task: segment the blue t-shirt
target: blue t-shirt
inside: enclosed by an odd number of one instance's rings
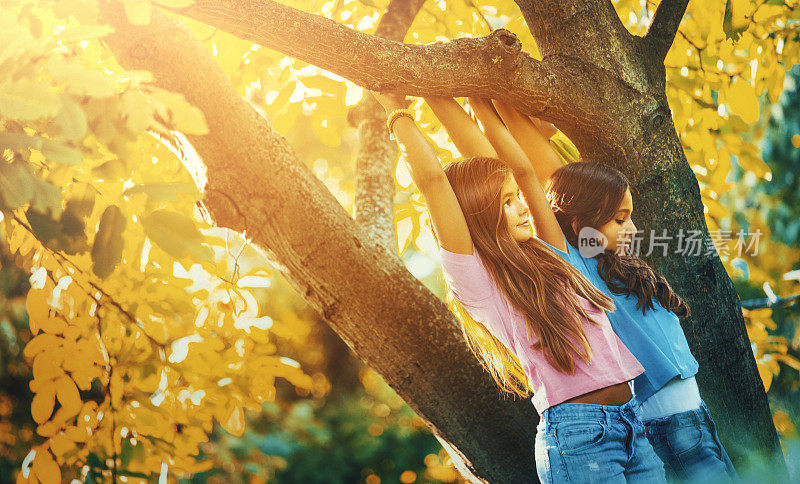
[[[543,241],[547,245],[579,271],[598,289],[612,299],[617,308],[607,314],[613,329],[625,345],[644,367],[645,372],[633,381],[637,400],[643,402],[676,376],[684,379],[696,375],[699,366],[697,360],[692,355],[677,315],[664,307],[653,297],[653,307],[642,314],[642,310],[637,308],[638,297],[634,294],[628,295],[613,293],[597,271],[598,261],[596,257],[585,258],[577,249],[564,239],[569,252],[564,252]]]

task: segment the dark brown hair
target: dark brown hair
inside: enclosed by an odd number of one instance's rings
[[[561,228],[570,244],[578,248],[577,232],[586,226],[597,229],[610,221],[615,215],[630,185],[626,177],[618,169],[596,162],[583,161],[570,163],[556,170],[547,182],[546,193]],[[683,299],[674,292],[664,277],[653,270],[646,262],[635,256],[618,254],[610,249],[598,255],[598,273],[613,293],[626,295],[635,294],[638,299],[637,306],[645,315],[646,309],[653,309],[653,297],[665,308],[682,317],[690,315],[690,309]]]
[[[530,347],[542,350],[547,360],[562,372],[575,373],[574,355],[589,363],[592,353],[581,322],[587,320],[595,324],[575,297],[568,297],[570,293],[580,295],[601,309],[614,310],[613,301],[597,289],[578,271],[556,254],[545,244],[533,237],[523,242],[516,241],[505,223],[501,194],[503,184],[512,173],[499,159],[475,157],[449,163],[443,167],[464,215],[476,250],[501,292],[525,318],[527,335],[538,341]],[[526,394],[524,374],[515,355],[481,324],[476,324],[450,290],[448,294],[448,302],[462,323],[462,329],[469,346],[502,389],[522,396]]]

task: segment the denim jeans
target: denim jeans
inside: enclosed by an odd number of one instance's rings
[[[703,401],[699,408],[665,417],[644,421],[646,435],[656,452],[664,463],[669,482],[740,482],[736,472],[718,437],[713,419]]]
[[[601,483],[651,482],[666,483],[663,465],[644,434],[644,426],[634,412],[635,398],[624,404],[617,406],[582,403],[564,403],[545,409],[542,413],[535,440],[535,454],[538,478],[543,483]]]

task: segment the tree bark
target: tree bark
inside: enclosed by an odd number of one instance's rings
[[[286,142],[241,98],[220,68],[186,26],[154,10],[150,26],[130,26],[122,9],[113,4],[103,6],[104,20],[116,29],[106,40],[118,60],[125,68],[150,70],[159,86],[184,94],[188,101],[202,110],[212,131],[209,135],[188,137],[208,168],[203,203],[216,225],[244,232],[301,295],[317,310],[361,360],[381,374],[387,382],[426,422],[436,436],[449,447],[458,470],[474,482],[530,482],[536,471],[532,456],[537,414],[528,400],[501,399],[495,383],[469,351],[452,312],[407,271],[394,252],[368,237],[306,166],[298,160]],[[308,234],[325,234],[324,238],[312,239]]]
[[[173,11],[224,30],[235,35],[338,74],[370,90],[403,92],[417,96],[470,96],[491,97],[511,101],[510,93],[525,93],[525,106],[533,110],[546,106],[549,99],[548,86],[551,80],[544,75],[550,70],[522,51],[520,43],[511,32],[500,29],[482,38],[462,38],[443,44],[425,45],[405,44],[358,32],[326,18],[311,14],[268,0],[197,0],[191,6]]]
[[[396,144],[389,139],[385,121],[385,114],[383,109],[373,97],[366,92],[364,98],[348,115],[349,122],[357,126],[360,143],[356,161],[356,188],[354,206],[354,218],[370,237],[384,244],[390,251],[397,250],[394,219],[394,201],[395,189],[394,170],[398,152]],[[393,0],[387,7],[379,22],[375,32],[376,37],[402,42],[424,0]]]
[[[336,73],[370,89],[402,91],[412,95],[481,96],[499,98],[555,124],[576,143],[583,157],[615,166],[629,177],[633,189],[636,225],[646,233],[665,230],[672,236],[665,256],[657,253],[644,257],[689,304],[694,313],[681,323],[701,368],[697,377],[703,397],[717,420],[720,437],[737,465],[755,457],[772,460],[771,471],[785,472],[767,401],[747,339],[739,299],[717,255],[676,256],[678,230],[697,231],[708,238],[698,183],[687,162],[670,115],[663,61],[686,6],[686,1],[664,0],[646,37],[633,36],[624,28],[609,1],[569,0],[517,0],[544,58],[537,62],[525,54],[515,36],[502,29],[480,39],[457,39],[446,44],[423,46],[406,45],[360,34],[331,21],[265,0],[203,0],[181,13]],[[494,401],[495,409],[477,405],[476,400],[490,403],[491,385],[452,331],[453,320],[390,255],[360,233],[324,191],[301,167],[280,137],[237,103],[234,92],[224,103],[239,116],[220,110],[221,99],[207,100],[206,87],[186,85],[199,60],[184,68],[169,50],[145,57],[128,55],[136,42],[114,48],[124,65],[153,70],[159,83],[183,93],[209,116],[215,133],[191,139],[209,166],[208,203],[219,224],[248,231],[283,268],[289,278],[321,311],[359,356],[381,373],[406,401],[429,421],[464,470],[495,482],[530,481],[534,475],[532,444],[536,415],[525,401],[525,408]],[[290,188],[291,221],[261,188]],[[217,141],[241,140],[243,147],[264,146],[258,162],[252,153]],[[171,48],[177,43],[163,33],[157,38],[136,40]],[[506,411],[516,421],[485,434]],[[306,233],[329,233],[324,243],[309,243]],[[236,177],[250,167],[258,186]],[[391,280],[399,298],[383,293]],[[276,173],[262,181],[255,169]],[[340,52],[359,52],[358,59],[343,58]],[[482,382],[480,390],[461,371]],[[237,160],[234,171],[223,160]],[[306,220],[312,227],[295,228]],[[311,205],[313,217],[304,215]]]
[[[720,436],[734,463],[741,467],[764,465],[779,478],[787,475],[765,392],[750,346],[737,293],[717,254],[680,255],[678,233],[695,231],[710,243],[698,182],[687,161],[671,117],[666,94],[666,74],[663,61],[672,42],[688,2],[683,0],[662,0],[645,37],[634,36],[620,30],[621,25],[610,2],[548,1],[517,0],[543,55],[543,62],[550,56],[563,56],[571,74],[570,85],[571,101],[558,103],[559,108],[574,117],[575,122],[563,124],[561,118],[554,121],[576,144],[584,159],[608,164],[623,172],[631,180],[635,225],[646,234],[641,246],[646,247],[665,231],[670,237],[666,251],[656,251],[643,257],[653,268],[665,276],[674,290],[686,300],[693,313],[681,322],[690,347],[701,366],[697,378],[701,393],[715,419]],[[603,33],[590,33],[592,21],[603,27]],[[586,48],[589,55],[577,55]],[[593,98],[588,104],[579,100]]]

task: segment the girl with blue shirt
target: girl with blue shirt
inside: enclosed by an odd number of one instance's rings
[[[645,368],[645,373],[634,379],[634,388],[646,434],[665,466],[668,480],[683,482],[739,481],[735,469],[719,440],[712,417],[701,398],[695,378],[699,365],[691,353],[678,318],[689,315],[689,307],[671,288],[664,277],[656,273],[642,260],[626,253],[636,228],[631,219],[633,208],[630,184],[623,174],[614,168],[596,162],[575,162],[563,166],[555,152],[542,149],[556,128],[511,110],[500,113],[503,121],[525,151],[540,155],[531,159],[538,178],[546,188],[546,194],[567,241],[566,250],[547,244],[558,254],[580,271],[602,292],[612,298],[617,308],[607,314],[615,332]]]

